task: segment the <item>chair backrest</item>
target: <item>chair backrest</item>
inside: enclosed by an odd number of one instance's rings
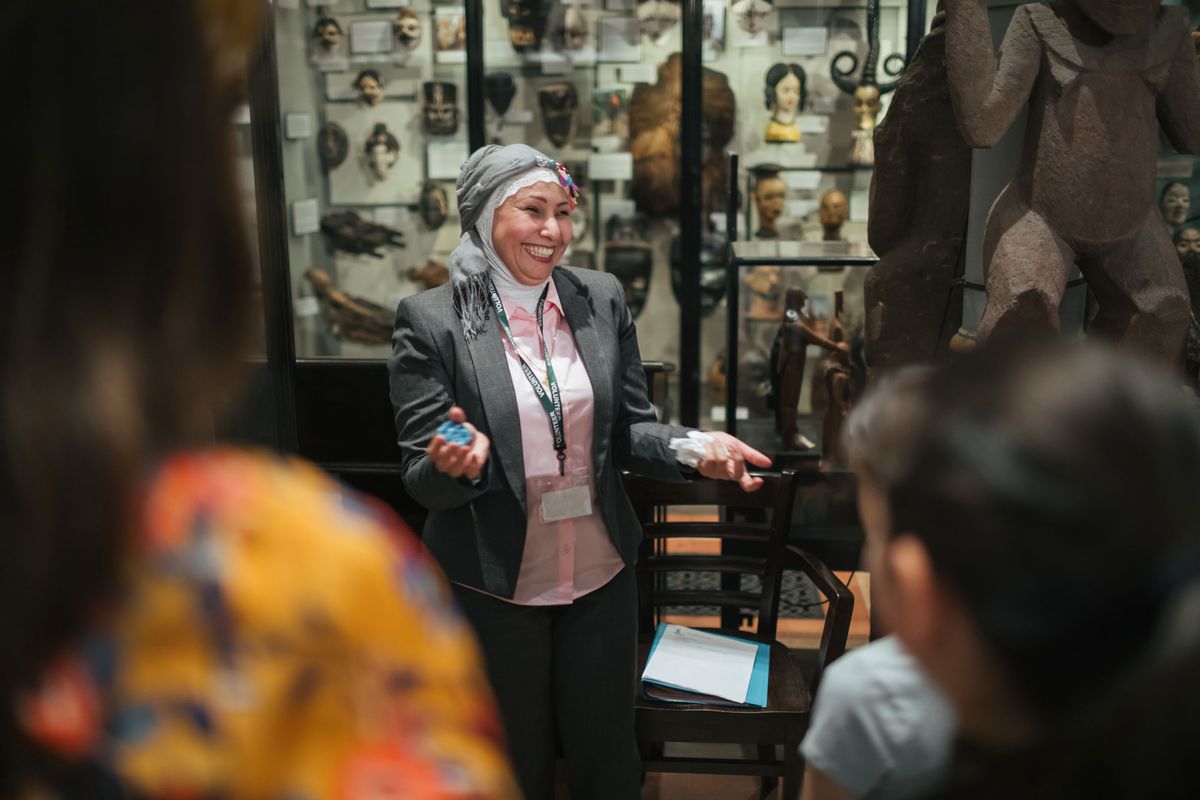
[[[755,492],[745,493],[736,482],[699,479],[684,483],[668,482],[626,473],[623,477],[627,492],[644,529],[638,564],[638,598],[639,629],[645,632],[653,629],[656,623],[655,610],[667,606],[709,606],[758,609],[758,639],[775,639],[782,574],[796,488],[804,479],[817,480],[819,476],[787,471],[763,476],[763,486]],[[688,571],[759,576],[761,591],[733,590],[672,589],[660,578],[670,573]],[[751,543],[749,547],[738,547],[739,554],[702,555],[669,552],[665,541],[678,538],[704,538]],[[674,506],[717,506],[721,509],[759,509],[745,514],[722,514],[718,517],[735,521],[697,521],[685,518],[671,520],[667,509]],[[767,521],[753,521],[768,514]]]

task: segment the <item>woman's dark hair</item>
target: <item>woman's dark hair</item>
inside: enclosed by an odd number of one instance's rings
[[[0,795],[5,795],[35,757],[14,719],[15,697],[107,609],[136,542],[139,492],[155,461],[180,444],[202,439],[210,429],[212,403],[232,386],[249,329],[252,268],[233,180],[229,94],[214,81],[213,19],[200,17],[194,2],[52,3],[18,0],[0,14],[0,72],[11,82],[5,123],[0,128],[0,149],[11,156],[0,191],[0,255],[6,281],[0,299],[3,339],[0,367],[0,753]],[[79,146],[78,121],[91,120],[87,147]],[[47,80],[70,92],[46,92]]]
[[[1009,766],[987,796],[1050,797],[1005,783],[1035,776],[1034,785],[1058,787],[1067,796],[1122,797],[1196,796],[1194,777],[1189,795],[1144,790],[1148,782],[1189,774],[1200,727],[1200,691],[1193,685],[1200,661],[1200,410],[1178,380],[1131,356],[1089,347],[1042,343],[1038,350],[983,350],[942,371],[902,374],[868,398],[852,416],[848,431],[858,462],[889,498],[892,531],[911,534],[923,541],[938,575],[962,602],[1010,685],[1037,716],[1043,739]],[[1117,764],[1152,767],[1153,775],[1117,770]],[[1092,775],[1107,785],[1079,794]]]
[[[361,90],[361,84],[364,78],[370,78],[374,80],[378,86],[383,87],[385,82],[377,70],[368,68],[360,71],[357,75],[353,83],[354,88]]]
[[[797,63],[777,63],[770,67],[765,75],[764,100],[766,108],[770,110],[775,102],[776,87],[783,78],[790,74],[796,77],[800,83],[800,98],[797,109],[803,109],[805,104],[807,80],[805,70]]]
[[[364,153],[369,154],[374,146],[382,144],[391,152],[398,153],[400,148],[399,142],[393,134],[389,131],[384,123],[375,123],[373,129],[366,142],[364,148]]]

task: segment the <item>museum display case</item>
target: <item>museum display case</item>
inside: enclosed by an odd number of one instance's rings
[[[621,279],[638,326],[644,359],[678,364],[675,417],[697,424],[719,424],[721,411],[700,399],[712,390],[706,377],[725,340],[726,150],[742,152],[749,198],[764,169],[779,169],[789,188],[779,219],[781,229],[820,239],[819,208],[834,188],[844,194],[847,237],[863,240],[869,168],[850,165],[857,107],[851,84],[865,77],[868,63],[883,85],[904,61],[909,7],[898,0],[884,0],[872,10],[863,0],[769,5],[759,1],[679,3],[666,0],[495,0],[454,3],[425,0],[275,0],[272,32],[293,348],[297,360],[375,361],[387,358],[393,309],[401,298],[447,281],[446,258],[459,236],[453,180],[469,151],[486,143],[526,142],[567,163],[584,190],[575,218],[575,239],[563,263],[613,272]],[[781,63],[789,73],[774,87],[791,99],[791,111],[764,101],[768,72]],[[799,133],[768,142],[763,133],[770,120],[787,117]],[[757,224],[757,211],[746,201],[746,229]]]

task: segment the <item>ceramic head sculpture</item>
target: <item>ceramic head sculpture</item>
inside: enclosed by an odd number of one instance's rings
[[[800,140],[801,135],[796,123],[797,115],[803,108],[806,97],[806,75],[800,64],[790,63],[777,63],[768,69],[764,79],[764,100],[770,116],[763,140],[770,142],[795,142]]]

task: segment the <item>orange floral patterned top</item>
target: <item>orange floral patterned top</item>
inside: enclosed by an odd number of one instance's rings
[[[115,625],[48,670],[40,686],[19,703],[26,733],[126,793],[174,798],[405,798],[517,798],[517,791],[504,755],[501,732],[473,638],[452,609],[444,580],[412,533],[385,506],[349,492],[306,463],[231,449],[174,456],[156,473],[146,498],[144,536]],[[53,790],[31,788],[30,795],[54,796]]]

